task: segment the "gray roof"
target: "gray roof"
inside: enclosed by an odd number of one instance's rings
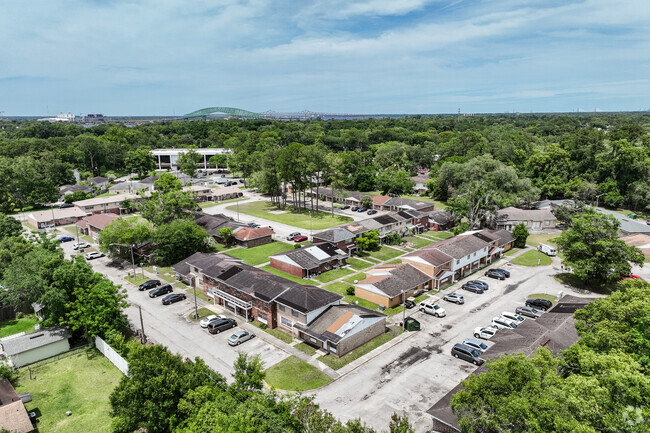
[[[325,263],[347,258],[346,254],[331,243],[325,242],[283,252],[269,257],[274,258],[284,262],[289,262],[283,259],[287,258],[303,269],[313,269],[318,267]]]
[[[343,241],[352,240],[355,238],[355,234],[344,228],[340,227],[336,227],[331,229],[321,232],[315,234],[314,237],[324,241],[329,242],[337,243]]]
[[[64,185],[59,188],[59,192],[62,194],[66,194],[71,193],[78,191],[88,191],[88,192],[92,191],[93,187],[89,185],[79,184],[76,184],[72,185]]]
[[[344,297],[338,294],[313,286],[296,284],[276,298],[277,302],[285,305],[304,313],[310,312],[339,301]]]
[[[5,353],[9,356],[21,353],[63,340],[68,339],[70,335],[65,327],[54,327],[48,329],[3,340],[0,344],[3,348]]]
[[[109,181],[109,179],[105,177],[99,176],[97,176],[90,179],[89,180],[90,183],[94,185],[95,184],[104,183]]]
[[[440,266],[451,261],[452,257],[436,249],[431,248],[427,249],[422,249],[411,252],[403,256],[405,258],[413,257],[417,257],[421,258],[430,264],[436,266]]]
[[[371,285],[382,292],[390,298],[394,298],[402,293],[402,290],[406,291],[414,288],[431,280],[431,277],[416,268],[410,264],[406,263],[395,265],[381,265],[366,272],[366,278],[358,283],[359,286],[367,285]],[[381,273],[385,270],[389,275],[381,280],[377,281],[377,273]]]
[[[159,179],[159,176],[155,175],[154,176],[150,176],[140,180],[140,183],[147,184],[152,184],[157,180]]]
[[[520,209],[512,207],[506,207],[508,208],[501,209],[497,211],[497,221],[538,221],[542,222],[547,220],[556,221],[556,217],[548,209]]]
[[[195,223],[205,229],[209,233],[214,236],[221,237],[219,230],[228,227],[234,231],[238,228],[249,227],[245,224],[236,222],[223,214],[217,214],[213,215],[205,214],[201,214],[195,219]]]
[[[488,246],[489,243],[477,237],[467,235],[465,236],[457,236],[439,241],[427,247],[427,249],[431,248],[435,248],[456,259],[460,259],[480,250]]]
[[[598,212],[604,214],[610,215],[617,219],[620,223],[620,231],[626,234],[646,233],[650,233],[650,225],[638,222],[635,220],[630,218],[623,214],[617,212],[604,209],[600,208],[593,208]]]
[[[401,207],[408,207],[414,210],[420,211],[421,210],[433,210],[435,204],[430,202],[400,197],[392,197],[383,204],[384,206]]]
[[[346,337],[354,334],[349,334],[345,331],[351,331],[354,326],[363,325],[363,321],[374,323],[381,320],[385,321],[386,315],[381,313],[364,308],[354,304],[341,304],[331,306],[327,309],[306,327],[298,325],[302,331],[322,341],[329,341],[333,343],[338,343]],[[350,323],[346,328],[345,324],[355,316],[358,318]]]
[[[453,215],[448,211],[444,210],[437,210],[430,213],[429,214],[429,219],[439,224],[443,225],[453,221],[454,219]]]

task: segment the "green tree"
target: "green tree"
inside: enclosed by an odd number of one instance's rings
[[[379,172],[377,179],[377,186],[383,195],[399,196],[412,193],[415,182],[410,177],[409,173],[403,170],[399,170],[394,167],[389,167]]]
[[[157,262],[163,265],[173,264],[197,252],[208,252],[213,249],[209,242],[211,237],[207,231],[192,221],[186,220],[175,220],[168,223],[159,225],[153,234],[152,239],[156,246],[154,256]]]
[[[368,250],[372,250],[376,248],[379,244],[379,232],[376,230],[371,230],[356,238],[355,243],[357,247],[360,251]]]
[[[389,426],[389,433],[415,433],[414,429],[409,422],[407,415],[401,416],[395,413],[392,414],[391,419]]]
[[[64,202],[67,203],[73,203],[73,202],[87,199],[91,197],[90,194],[87,193],[83,191],[79,190],[72,193],[66,194],[64,197]]]
[[[618,239],[619,233],[619,223],[613,216],[597,213],[592,210],[588,210],[572,220],[572,226],[561,234],[557,241],[560,251],[564,253],[564,265],[572,268],[572,273],[588,283],[599,285],[616,282],[622,277],[630,274],[631,264],[643,265],[644,256],[638,248],[626,245],[622,240]]]
[[[226,246],[230,246],[234,241],[234,234],[231,228],[229,227],[224,227],[226,228],[219,229],[217,230],[220,235],[223,242]]]
[[[0,212],[0,241],[6,238],[11,237],[18,236],[22,233],[23,229],[21,223],[16,219],[10,216],[5,215]]]
[[[364,195],[363,197],[362,195],[360,202],[361,206],[367,209],[372,209],[373,207],[373,201],[372,196],[370,196]]]
[[[237,395],[241,395],[242,392],[246,393],[255,391],[259,391],[263,389],[263,381],[265,377],[264,368],[264,364],[258,355],[252,356],[249,358],[248,354],[240,352],[234,364],[235,371],[233,374],[234,381],[232,388]]]
[[[513,236],[515,239],[515,247],[520,248],[525,248],[527,239],[529,235],[529,233],[524,223],[518,223],[514,228],[513,232]]]
[[[99,236],[99,244],[100,250],[114,257],[120,257],[126,259],[130,259],[130,246],[139,244],[151,239],[153,235],[153,227],[150,222],[140,219],[133,221],[129,221],[123,218],[119,218],[106,225],[104,229]]]
[[[180,172],[190,177],[195,177],[196,173],[198,169],[198,164],[202,158],[195,150],[191,149],[181,154],[178,159],[178,164]]]
[[[131,173],[137,173],[139,178],[155,169],[155,161],[151,153],[151,148],[147,146],[140,146],[133,150],[128,152],[126,156],[125,162],[127,170]]]
[[[144,198],[137,205],[143,217],[151,222],[156,226],[168,223],[178,219],[186,219],[193,218],[193,212],[196,207],[196,203],[192,192],[178,189],[167,192],[159,191],[152,192],[149,198]]]
[[[170,173],[162,173],[156,181],[154,181],[154,187],[155,191],[159,192],[164,194],[165,193],[182,189],[183,185],[175,176]]]
[[[208,162],[212,165],[216,166],[217,168],[221,167],[224,168],[228,166],[229,155],[227,154],[216,154],[211,157]]]

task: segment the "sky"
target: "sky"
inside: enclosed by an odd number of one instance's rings
[[[191,0],[4,0],[0,5],[0,109],[5,116],[103,113],[107,115],[180,115],[205,107],[235,107],[257,112],[269,110],[288,112],[307,110],[328,113],[400,113],[409,114],[464,113],[622,111],[650,110],[650,1],[642,0],[529,1],[525,0]]]

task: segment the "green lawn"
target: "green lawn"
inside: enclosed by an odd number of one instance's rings
[[[557,234],[532,234],[534,235],[529,235],[527,239],[526,244],[532,246],[536,248],[541,243],[547,244],[551,244],[557,246],[554,241],[554,239],[560,236]]]
[[[343,268],[339,268],[339,269],[327,271],[316,277],[315,279],[324,283],[326,283],[342,277],[353,273],[354,271],[347,269]]]
[[[365,261],[354,258],[348,258],[347,260],[347,264],[357,271],[360,270],[373,266],[374,265]]]
[[[266,326],[258,322],[250,322],[251,324],[273,336],[277,338],[286,343],[292,343],[292,336],[278,329],[269,329],[264,327]]]
[[[549,301],[553,303],[554,305],[557,301],[557,297],[554,295],[547,294],[543,293],[533,293],[535,294],[530,294],[527,299],[544,299]]]
[[[34,315],[30,315],[19,319],[13,319],[0,322],[0,338],[15,334],[22,332],[29,333],[34,332],[34,326],[38,323],[38,319]]]
[[[549,265],[553,262],[550,257],[536,250],[530,250],[519,256],[511,260],[511,263],[526,266],[538,266],[538,257],[539,259],[539,265]]]
[[[428,231],[424,233],[424,234],[441,239],[447,239],[451,237],[453,237],[453,233],[442,231],[443,232],[437,231]]]
[[[522,250],[519,248],[514,247],[512,248],[503,254],[505,256],[510,256]]]
[[[384,264],[398,264],[402,263],[402,259],[395,259],[390,261],[389,261]]]
[[[310,280],[299,278],[289,274],[273,268],[269,265],[266,265],[260,268],[268,272],[273,274],[295,282],[302,284],[314,284],[314,282]]]
[[[362,273],[359,273],[343,279],[343,281],[348,283],[350,284],[354,284],[355,279],[356,280],[360,281],[366,278],[366,274]]]
[[[192,321],[198,321],[210,315],[216,314],[211,310],[207,308],[203,307],[198,309],[198,311],[199,317],[197,318],[194,317],[194,312],[190,313],[187,317]]]
[[[335,370],[339,369],[353,361],[377,348],[396,337],[402,333],[402,329],[396,326],[388,327],[388,332],[385,333],[357,348],[340,358],[338,358],[332,355],[326,355],[320,357],[317,359]]]
[[[389,316],[393,316],[403,311],[403,305],[399,305],[391,308],[387,308],[383,313]],[[415,298],[415,302],[416,304],[429,297],[429,293],[425,292]]]
[[[158,273],[155,278],[164,280],[170,283],[173,283],[177,281],[174,270],[170,267],[158,267],[157,269]],[[145,266],[144,269],[154,275],[153,266]]]
[[[293,208],[289,206],[285,209],[279,209],[269,202],[263,201],[257,201],[238,205],[239,212],[252,216],[282,223],[308,230],[310,229],[317,230],[325,229],[345,223],[353,221],[352,218],[335,214],[333,218],[330,213],[318,211],[314,212],[310,222],[309,210],[302,213],[293,212]],[[238,206],[229,206],[227,209],[236,211]],[[286,211],[283,213],[270,213],[270,211]]]
[[[249,248],[239,248],[230,250],[226,253],[228,254],[241,259],[246,263],[253,266],[261,264],[269,261],[269,256],[283,252],[288,251],[293,249],[293,245],[282,242],[275,241],[267,244]]]
[[[195,292],[194,289],[184,284],[180,283],[175,286],[175,288],[186,291],[188,299],[192,301],[193,303],[192,295],[193,297]],[[202,299],[207,302],[212,303],[213,301],[212,299],[208,297],[204,294],[203,290],[197,288],[196,291],[196,297]]]
[[[436,242],[435,240],[426,239],[421,237],[411,236],[403,238],[404,241],[409,242],[414,246],[412,247],[418,249]]]
[[[29,379],[29,373],[26,368],[20,369],[19,384],[16,388],[18,393],[29,392],[34,400],[26,405],[27,411],[40,412],[37,425],[39,431],[43,433],[92,433],[111,432],[111,423],[109,397],[123,375],[109,360],[96,351],[92,351],[89,359],[85,352],[72,356],[32,369],[32,380]],[[72,412],[71,416],[65,415],[68,410]]]
[[[312,356],[316,353],[316,349],[314,347],[307,344],[303,342],[300,343],[295,345],[294,347],[304,352],[310,356]]]
[[[356,304],[362,307],[375,311],[378,309],[378,305],[364,299],[351,295],[347,295],[347,288],[352,287],[352,285],[347,283],[341,282],[337,282],[322,287],[322,288],[341,295],[344,296],[345,301],[351,304]]]
[[[265,381],[273,388],[290,391],[305,391],[323,386],[333,381],[330,377],[315,367],[300,359],[294,356],[291,356],[278,363],[266,370],[266,377]]]
[[[390,260],[395,258],[405,253],[404,252],[387,246],[382,246],[379,250],[370,252],[370,256],[382,261]]]

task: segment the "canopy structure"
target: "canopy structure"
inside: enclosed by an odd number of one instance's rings
[[[229,107],[208,107],[184,115],[183,118],[197,118],[206,117],[211,114],[216,113],[221,113],[228,114],[235,117],[246,118],[263,118],[263,115],[258,113],[253,112],[237,108]]]

